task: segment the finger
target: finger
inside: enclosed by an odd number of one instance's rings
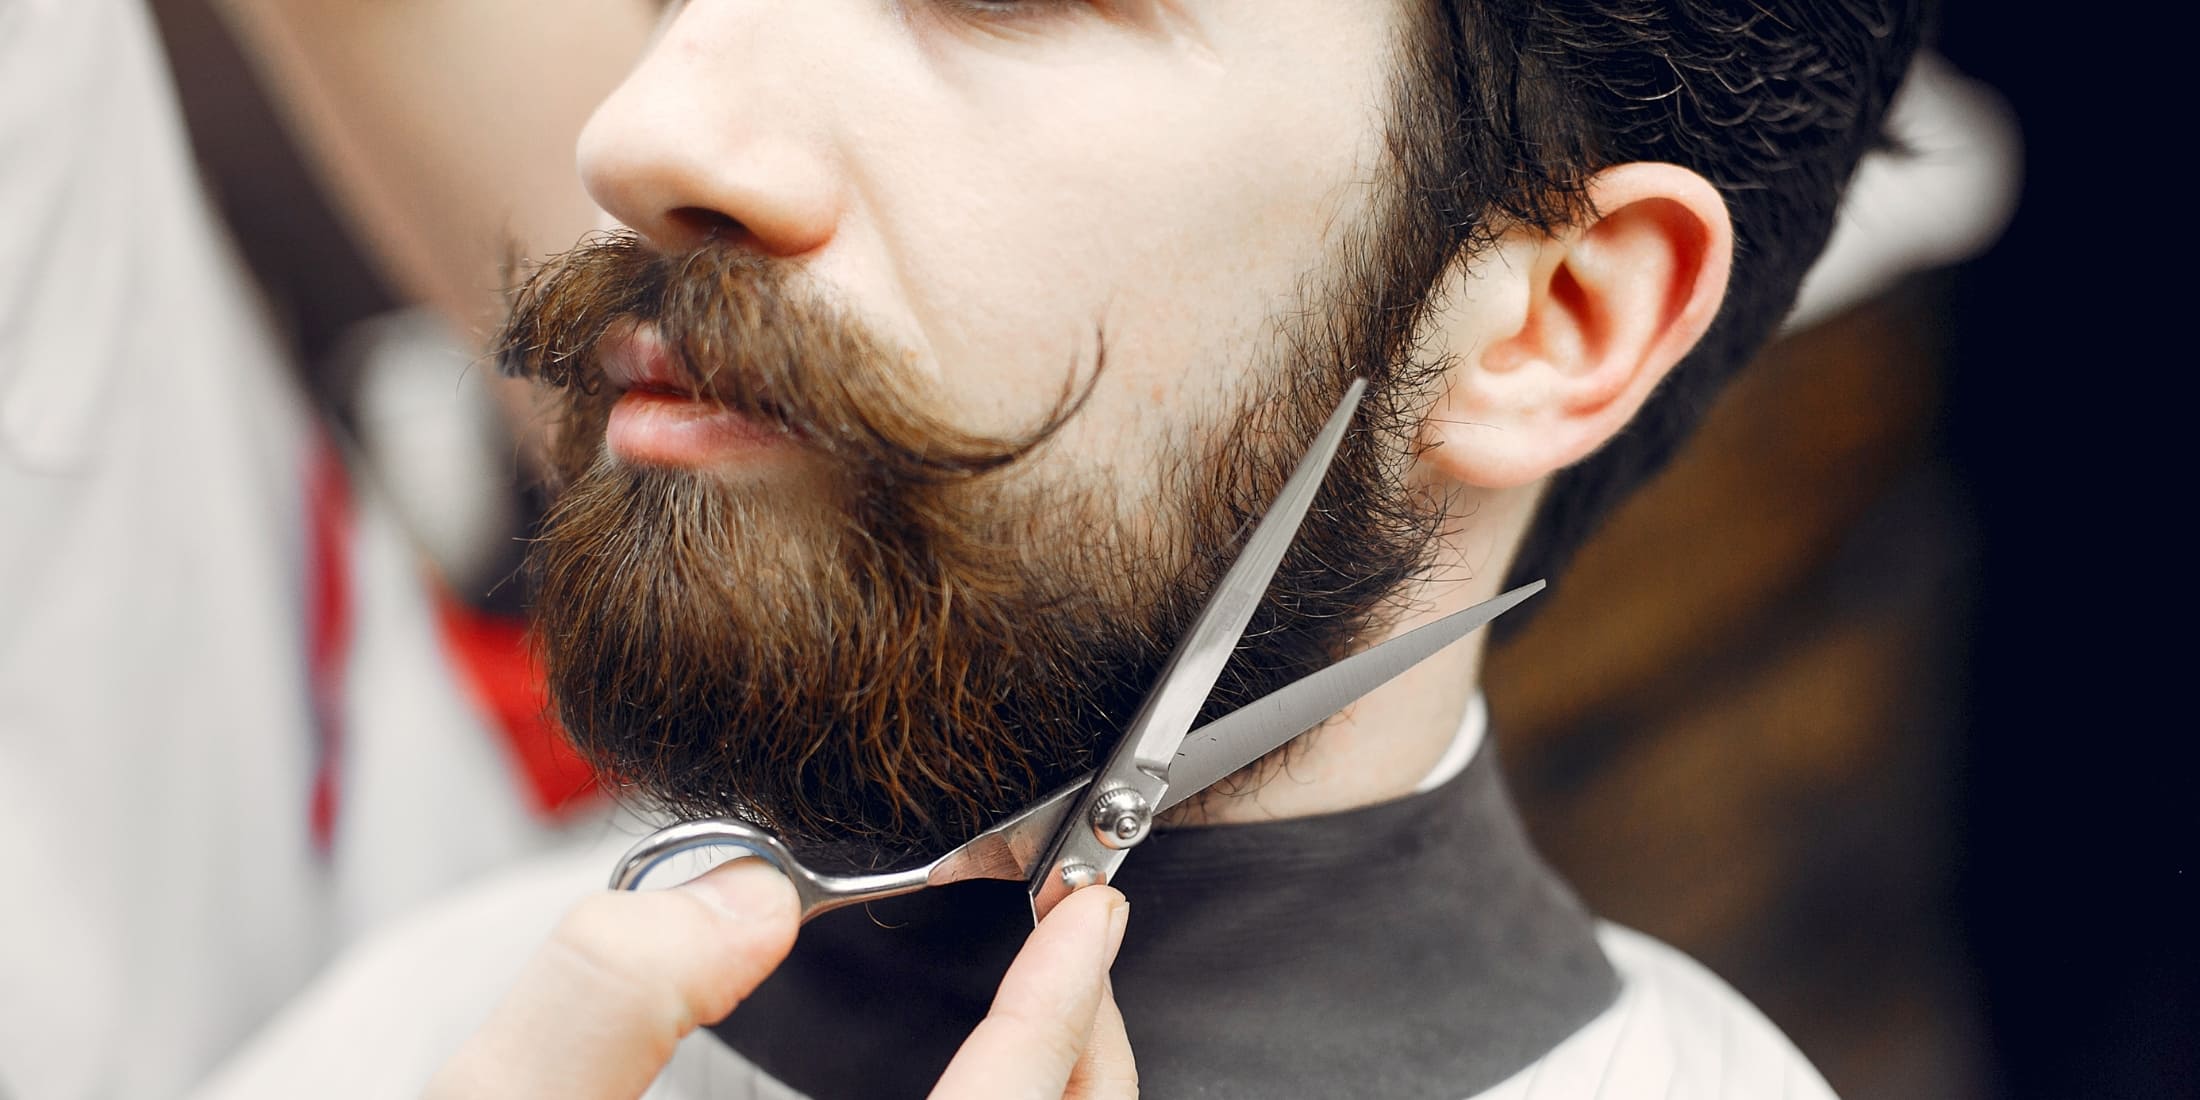
[[[1121,1011],[1112,993],[1112,981],[1103,982],[1101,1001],[1096,1012],[1092,1033],[1083,1055],[1073,1069],[1064,1095],[1067,1100],[1119,1100],[1138,1096],[1138,1077],[1134,1059]]]
[[[960,1048],[931,1095],[937,1100],[989,1097],[1059,1100],[1091,1036],[1107,977],[1127,919],[1128,902],[1111,887],[1093,887],[1074,892],[1054,909],[1032,934],[1006,973],[989,1013]]]
[[[669,1059],[678,1042],[700,1025],[722,1019],[780,964],[793,943],[798,924],[796,893],[783,876],[758,860],[744,859],[717,869],[676,889],[635,893],[606,892],[586,898],[569,912],[483,1027],[439,1073],[427,1092],[430,1097],[625,1097],[641,1095]]]

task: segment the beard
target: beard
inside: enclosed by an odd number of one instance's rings
[[[544,383],[560,416],[553,459],[556,501],[529,556],[534,625],[557,713],[569,737],[613,789],[673,817],[738,816],[777,833],[807,861],[844,870],[872,869],[943,852],[1098,764],[1353,377],[1369,377],[1369,393],[1314,505],[1206,706],[1205,721],[1334,662],[1389,627],[1393,595],[1420,571],[1444,510],[1404,482],[1421,413],[1441,369],[1407,354],[1419,304],[1445,257],[1412,245],[1411,226],[1376,217],[1374,227],[1337,246],[1300,307],[1279,315],[1277,349],[1248,372],[1222,415],[1179,424],[1148,494],[1126,502],[1094,464],[1054,444],[1105,373],[1105,352],[1031,430],[999,438],[960,430],[939,395],[912,377],[902,354],[779,262],[713,242],[687,255],[662,255],[629,235],[610,235],[547,262],[522,285],[498,346],[506,370]],[[597,364],[598,346],[632,322],[655,325],[686,390],[788,432],[818,475],[799,488],[620,463],[602,445],[612,402]]]

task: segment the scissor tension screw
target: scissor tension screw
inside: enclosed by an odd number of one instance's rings
[[[1104,793],[1095,804],[1092,817],[1092,825],[1097,838],[1105,846],[1111,849],[1124,849],[1138,844],[1149,832],[1152,820],[1152,809],[1146,798],[1133,788],[1119,787]]]

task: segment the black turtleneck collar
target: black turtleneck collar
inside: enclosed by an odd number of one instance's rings
[[[1468,769],[1433,791],[1358,810],[1258,824],[1188,828],[1156,833],[1131,855],[1116,880],[1133,905],[1129,929],[1112,973],[1145,1094],[1160,1097],[1459,1097],[1495,1085],[1539,1058],[1610,1005],[1619,986],[1579,902],[1530,848],[1487,745]],[[789,960],[715,1033],[761,1069],[817,1100],[922,1097],[980,1018],[1031,924],[1022,883],[970,883],[828,914],[806,925]]]

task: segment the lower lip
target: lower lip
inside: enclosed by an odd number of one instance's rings
[[[613,456],[627,462],[644,465],[704,469],[761,458],[790,448],[795,440],[785,431],[717,404],[673,394],[638,390],[625,392],[613,406],[606,428],[606,443]]]

